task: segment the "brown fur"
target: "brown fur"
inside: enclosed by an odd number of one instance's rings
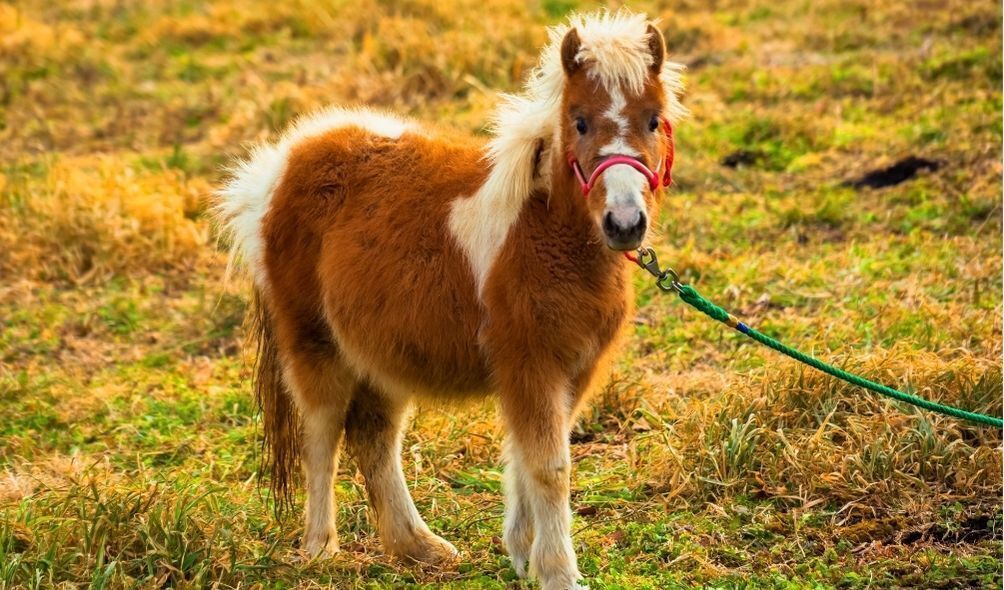
[[[470,311],[479,308],[472,277],[464,256],[445,233],[444,225],[452,196],[472,193],[485,178],[477,144],[458,145],[409,134],[394,141],[370,136],[360,129],[343,129],[304,142],[293,151],[285,175],[274,196],[270,213],[265,217],[266,267],[274,295],[271,300],[274,315],[282,326],[277,332],[281,348],[298,351],[294,355],[326,354],[335,343],[353,349],[346,360],[363,374],[374,364],[397,383],[421,386],[421,390],[436,394],[486,392],[490,386],[488,367],[476,346],[480,317]],[[446,161],[449,174],[429,172],[443,169]],[[365,171],[347,178],[349,171]]]
[[[473,198],[486,179],[484,145],[473,140],[409,131],[393,140],[349,125],[299,141],[292,149],[261,226],[267,287],[261,295],[260,362],[256,383],[277,500],[289,501],[297,451],[296,439],[303,430],[309,499],[305,547],[312,552],[337,550],[330,491],[342,430],[364,476],[385,545],[390,552],[428,562],[450,556],[454,548],[428,530],[408,496],[400,466],[400,441],[411,398],[456,399],[498,391],[509,436],[507,447],[515,480],[512,525],[506,540],[516,563],[529,561],[548,588],[573,588],[578,575],[568,535],[569,430],[599,366],[631,312],[631,290],[623,257],[605,246],[599,223],[605,204],[603,182],[584,200],[564,157],[571,150],[588,173],[601,160],[600,149],[619,136],[653,170],[666,152],[665,137],[647,126],[664,107],[665,95],[658,78],[662,44],[641,95],[625,95],[626,132],[607,113],[613,96],[575,58],[579,41],[573,28],[562,45],[565,82],[557,147],[534,151],[534,174],[548,166],[551,187],[537,190],[525,202],[503,241],[480,293],[467,255],[450,232],[450,216],[456,201]],[[573,125],[576,117],[586,118],[591,132],[581,138]],[[654,215],[659,195],[644,189],[649,215]],[[549,521],[535,537],[532,522]],[[305,430],[296,420],[297,409],[309,425]]]

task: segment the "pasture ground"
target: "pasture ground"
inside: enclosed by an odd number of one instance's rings
[[[300,516],[278,525],[256,483],[256,424],[240,342],[246,284],[220,285],[225,263],[205,212],[205,198],[222,177],[221,167],[250,141],[268,137],[295,115],[328,103],[366,103],[480,133],[497,90],[516,90],[545,38],[544,27],[571,9],[593,7],[570,0],[477,2],[472,0],[306,1],[35,0],[0,4],[0,587],[367,587],[522,588],[500,547],[499,436],[492,402],[458,411],[423,407],[405,444],[406,470],[416,501],[432,527],[462,549],[460,564],[444,569],[406,567],[380,554],[353,462],[343,461],[337,491],[343,552],[333,560],[304,564],[296,555]],[[667,200],[654,247],[706,295],[791,344],[881,381],[970,409],[1001,415],[1001,8],[997,2],[799,1],[683,1],[632,5],[660,17],[673,57],[689,65],[687,103],[694,117],[678,127],[678,184]],[[821,377],[736,336],[655,288],[637,273],[638,313],[609,386],[599,392],[574,435],[574,539],[591,588],[768,588],[1001,587],[1001,434],[921,413]],[[937,160],[942,166],[892,188],[856,191],[841,182],[909,155]],[[736,150],[748,152],[738,169],[719,163]]]

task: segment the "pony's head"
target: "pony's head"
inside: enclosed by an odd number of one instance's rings
[[[521,95],[504,95],[491,125],[495,136],[489,143],[487,157],[493,169],[482,189],[512,217],[519,214],[519,205],[537,191],[554,193],[555,189],[570,188],[585,195],[575,205],[586,207],[608,246],[615,249],[631,249],[641,242],[657,205],[659,184],[649,181],[654,175],[664,179],[667,150],[672,148],[665,130],[688,113],[677,97],[682,91],[681,66],[666,59],[663,35],[643,17],[624,10],[572,16],[568,22],[549,29],[549,40]]]
[[[664,39],[660,32],[640,15],[618,13],[589,18],[573,18],[560,41],[559,51],[563,82],[555,139],[556,156],[564,160],[565,168],[558,174],[572,175],[584,198],[584,203],[610,249],[628,250],[640,247],[659,202],[660,188],[668,183],[672,144],[670,121],[683,113],[675,94],[679,87],[679,66],[666,63]]]

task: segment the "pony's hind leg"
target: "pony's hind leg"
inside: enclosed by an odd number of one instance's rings
[[[305,526],[302,547],[310,556],[331,555],[339,550],[335,519],[333,487],[338,461],[338,449],[344,430],[344,422],[354,382],[351,372],[342,362],[334,345],[317,346],[301,345],[284,352],[286,380],[302,416],[302,440],[301,455],[306,483],[307,500],[305,511]]]
[[[382,394],[368,384],[360,383],[353,397],[346,420],[346,437],[348,450],[355,459],[363,475],[371,506],[376,515],[377,527],[386,551],[392,555],[427,563],[434,563],[453,558],[458,551],[448,542],[431,532],[419,514],[407,489],[401,463],[400,451],[404,427],[408,414],[408,403]]]

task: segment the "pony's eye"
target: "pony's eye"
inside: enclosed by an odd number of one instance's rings
[[[653,115],[650,120],[648,126],[650,132],[655,132],[659,128],[660,122],[658,115]]]
[[[584,135],[587,133],[588,129],[587,125],[585,121],[582,117],[578,117],[575,121],[575,127],[577,131],[580,135]]]

